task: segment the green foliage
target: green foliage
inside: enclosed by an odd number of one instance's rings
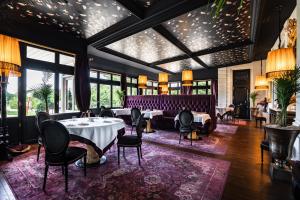
[[[225,4],[227,0],[215,0],[213,1],[215,6],[213,10],[215,18],[216,17],[218,17],[219,16],[221,11],[224,7]],[[240,0],[239,7],[238,6],[238,11],[242,8],[244,0]]]
[[[117,89],[115,93],[117,96],[117,98],[120,106],[120,103],[122,107],[124,105],[125,91],[123,91],[119,89],[118,90]]]
[[[42,83],[35,86],[31,89],[33,93],[32,96],[37,99],[43,102],[37,105],[36,106],[37,110],[39,111],[43,111],[49,112],[49,102],[51,101],[50,98],[53,93],[52,84],[50,84],[48,83],[52,76],[52,73],[47,72],[43,72],[43,74]]]
[[[255,102],[258,95],[258,92],[254,91],[255,92],[250,93],[250,97],[252,101],[253,107],[255,107]]]
[[[300,85],[299,81],[300,75],[300,71],[298,67],[295,67],[295,69],[284,73],[278,78],[274,79],[275,92],[277,95],[278,102],[281,107],[281,111],[277,118],[276,123],[283,127],[287,126],[287,108],[289,104],[290,100],[292,96],[300,91]]]

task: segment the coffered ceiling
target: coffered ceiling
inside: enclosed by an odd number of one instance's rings
[[[249,62],[254,59],[255,52],[254,43],[260,30],[259,22],[260,16],[265,16],[265,4],[270,4],[269,0],[244,0],[241,9],[238,9],[240,0],[227,0],[218,17],[214,16],[215,5],[208,0],[105,0],[2,0],[0,4],[0,22],[5,20],[11,23],[34,24],[53,29],[54,31],[63,32],[82,39],[86,40],[88,44],[103,52],[143,65],[147,68],[174,73],[179,72],[186,68],[199,69],[222,67]],[[279,3],[291,3],[287,0],[283,0]],[[263,45],[264,49],[269,48]],[[292,0],[293,5],[296,0]]]

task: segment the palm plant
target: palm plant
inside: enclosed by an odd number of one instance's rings
[[[255,102],[258,95],[258,92],[254,91],[255,92],[250,93],[250,99],[251,97],[253,107],[255,107]]]
[[[215,9],[213,9],[214,11],[214,16],[218,17],[225,4],[225,2],[228,0],[214,0]],[[240,0],[239,7],[238,6],[238,11],[242,8],[244,0]]]
[[[48,72],[43,72],[43,74],[42,83],[37,85],[32,88],[33,93],[33,97],[38,99],[45,103],[45,110],[48,114],[49,113],[49,109],[50,95],[51,95],[53,91],[52,90],[52,84],[49,84],[49,80],[51,79],[53,74]]]
[[[284,73],[279,77],[274,79],[275,92],[277,96],[278,102],[281,107],[281,111],[278,116],[276,120],[276,123],[282,127],[286,127],[287,125],[287,108],[289,104],[290,100],[292,96],[300,91],[300,81],[299,83],[300,75],[300,69],[296,66],[295,69]]]

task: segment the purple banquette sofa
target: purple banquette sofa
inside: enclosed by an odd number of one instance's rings
[[[205,128],[210,131],[216,129],[215,99],[215,95],[147,95],[143,96],[126,96],[125,103],[124,107],[129,108],[142,108],[143,110],[148,109],[152,110],[155,109],[163,110],[163,116],[159,116],[155,117],[152,121],[154,127],[161,129],[174,129],[174,118],[183,108],[199,112],[204,112],[208,113],[211,117],[210,121],[204,124]],[[128,124],[128,115],[126,120]]]

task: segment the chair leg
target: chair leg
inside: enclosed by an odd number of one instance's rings
[[[65,170],[65,192],[69,191],[68,190],[68,165],[66,165],[64,166]]]
[[[118,164],[120,164],[120,147],[118,145]]]
[[[84,156],[84,176],[86,176],[86,166],[87,164],[86,165],[87,160],[86,156],[87,157],[86,153]]]
[[[38,148],[37,157],[37,161],[39,161],[40,150],[41,148],[41,144],[38,144]]]
[[[44,175],[43,189],[45,192],[45,189],[47,177],[48,169],[49,167],[46,163]]]
[[[181,133],[178,134],[180,134],[179,143],[180,145],[181,141]]]
[[[192,147],[192,135],[193,137],[192,133],[193,135],[192,131],[191,134],[190,139],[191,145]]]
[[[137,151],[139,164],[140,166],[140,152],[139,147],[137,147]]]
[[[62,170],[62,174],[64,175],[64,166],[61,166]]]
[[[133,130],[133,126],[132,124],[131,134],[132,136]]]
[[[125,157],[125,147],[123,147],[123,157]]]
[[[139,146],[140,150],[140,156],[142,159],[142,150],[141,146]]]

